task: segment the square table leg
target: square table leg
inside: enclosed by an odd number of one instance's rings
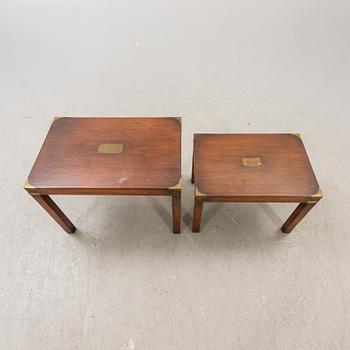
[[[194,151],[193,153],[192,160],[192,164],[191,179],[191,180],[192,185],[195,181],[194,174]]]
[[[203,201],[196,198],[195,199],[194,204],[193,221],[192,228],[192,232],[199,232],[200,230],[201,219],[202,215]]]
[[[181,230],[181,191],[180,193],[174,194],[172,196],[172,206],[173,224],[173,233],[175,234],[179,234]]]
[[[317,203],[318,202],[302,202],[304,203],[300,203],[283,225],[281,229],[283,233],[290,233],[295,227],[306,215]]]
[[[42,207],[66,232],[71,234],[75,232],[76,228],[73,224],[66,216],[56,204],[48,195],[32,194],[31,195]]]

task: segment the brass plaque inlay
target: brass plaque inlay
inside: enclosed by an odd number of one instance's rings
[[[121,153],[123,150],[123,144],[100,144],[98,148],[98,153],[110,153],[114,154]]]
[[[262,165],[261,158],[257,157],[242,157],[242,162],[243,166],[252,167],[257,167]]]

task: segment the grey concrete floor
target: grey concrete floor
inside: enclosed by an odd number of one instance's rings
[[[0,206],[0,349],[350,349],[350,217],[349,213],[350,87],[350,11],[349,2],[337,0],[237,1],[54,1],[3,2],[0,14],[0,118],[1,193]],[[22,187],[52,120],[55,115],[108,116],[155,116],[174,115],[183,117],[183,230],[180,236],[170,232],[171,207],[169,198],[103,197],[57,197],[57,202],[79,228],[75,236],[66,235],[25,192]],[[289,204],[205,204],[203,227],[201,234],[191,234],[192,188],[189,182],[193,132],[300,132],[302,136],[325,197],[289,236],[278,230],[294,206]]]

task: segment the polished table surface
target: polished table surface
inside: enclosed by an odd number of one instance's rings
[[[29,184],[37,189],[144,189],[165,189],[177,185],[181,176],[181,124],[177,118],[59,118],[53,122],[45,141],[28,179]]]
[[[313,171],[302,141],[298,134],[196,134],[194,140],[194,172],[196,187],[199,192],[207,196],[239,196],[243,198],[255,200],[273,198],[282,200],[290,198],[306,199],[318,194],[319,186]]]
[[[71,233],[75,232],[75,226],[48,195],[163,195],[172,197],[173,225],[173,233],[180,233],[181,227],[181,118],[172,117],[156,118],[89,118],[63,117],[54,120],[24,187],[28,192],[53,218],[66,232]]]
[[[195,185],[195,198],[192,230],[197,233],[200,228],[203,202],[296,202],[300,203],[281,228],[283,232],[291,232],[294,228],[322,197],[321,192],[302,141],[299,134],[194,134],[194,145],[192,171],[192,181]]]

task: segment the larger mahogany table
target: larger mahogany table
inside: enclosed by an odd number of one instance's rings
[[[194,134],[194,143],[192,180],[195,184],[195,199],[193,221],[193,232],[199,232],[203,202],[296,202],[300,203],[282,227],[282,231],[288,233],[296,226],[309,211],[322,197],[320,189],[299,134]]]
[[[181,118],[67,118],[55,118],[26,183],[25,188],[32,197],[39,203],[66,232],[71,233],[75,232],[75,227],[48,195],[163,195],[172,197],[173,225],[173,232],[179,234],[181,223]]]

